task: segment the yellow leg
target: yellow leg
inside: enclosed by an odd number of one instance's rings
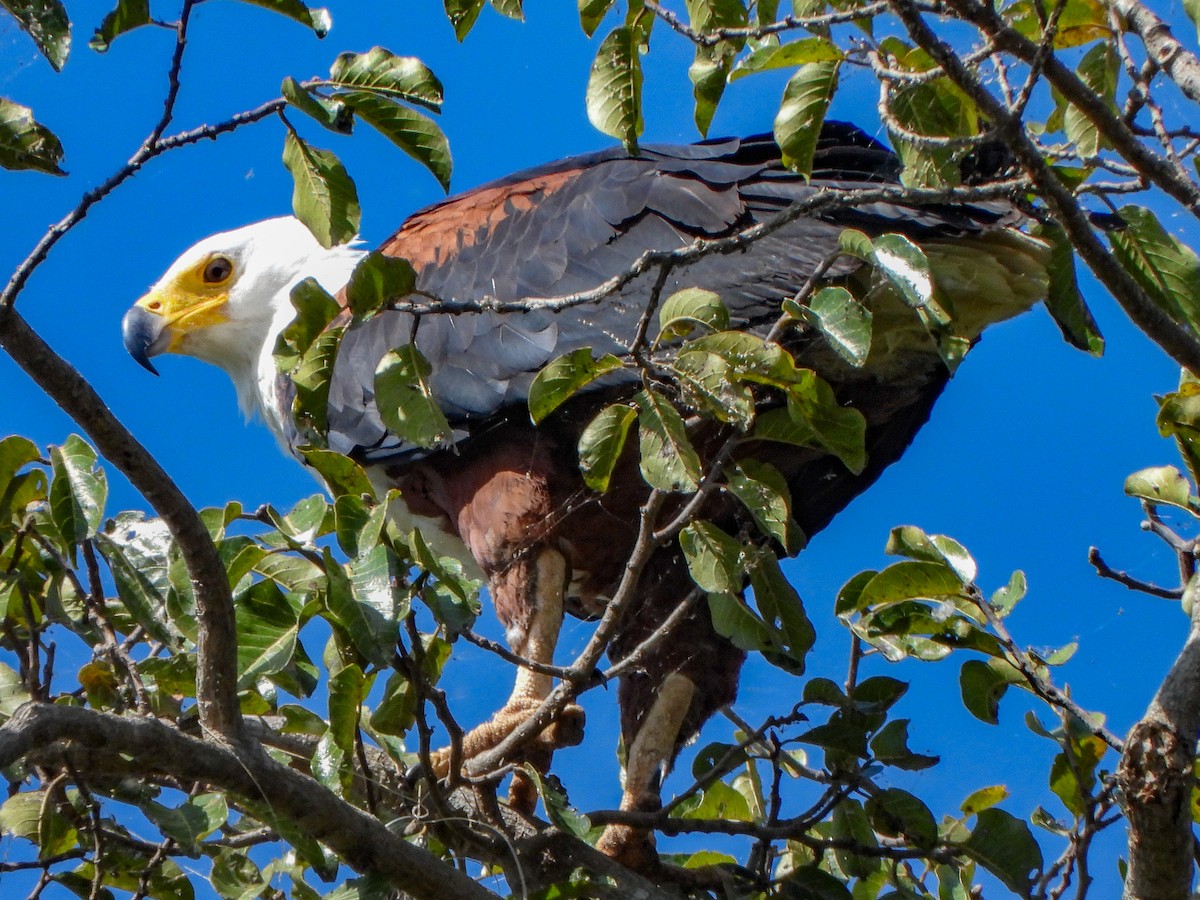
[[[652,706],[645,716],[627,752],[623,794],[620,809],[624,811],[654,811],[661,805],[661,782],[674,758],[682,726],[695,694],[695,684],[683,674],[673,673],[665,678]],[[643,871],[653,868],[657,861],[653,832],[618,823],[607,827],[597,846],[601,851],[625,865]]]
[[[555,549],[545,548],[530,562],[520,560],[490,583],[496,605],[513,619],[506,635],[511,649],[524,658],[540,664],[551,664],[562,622],[567,570],[565,558]],[[520,666],[509,700],[493,717],[464,736],[461,752],[465,761],[495,747],[536,710],[553,689],[552,676]],[[554,748],[578,744],[582,739],[584,719],[582,708],[572,705],[526,749],[526,758],[543,772],[548,767]],[[510,799],[514,806],[531,811],[536,802],[536,793],[526,777],[518,773],[514,778]],[[435,753],[432,760],[435,774],[445,778],[449,769],[449,749]]]

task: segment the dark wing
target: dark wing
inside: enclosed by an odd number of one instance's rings
[[[810,182],[781,167],[778,148],[769,137],[714,141],[679,147],[647,147],[635,158],[617,149],[570,159],[489,184],[415,213],[381,248],[382,252],[410,260],[418,271],[418,287],[439,298],[456,300],[548,298],[588,291],[626,269],[648,249],[673,250],[698,239],[729,236],[776,215],[817,191],[895,181],[900,167],[892,153],[854,127],[830,122],[823,132]],[[460,441],[475,424],[525,402],[532,377],[551,359],[585,346],[597,353],[627,354],[655,277],[651,272],[600,302],[564,310],[420,316],[391,310],[353,327],[345,334],[332,379],[329,410],[329,446],[371,462],[418,458],[428,452],[396,439],[381,423],[373,403],[373,371],[382,354],[413,339],[433,367],[432,390]],[[779,302],[799,289],[814,266],[832,250],[845,226],[875,232],[899,229],[919,239],[974,232],[1000,222],[1012,209],[1006,204],[917,209],[884,203],[794,221],[735,255],[712,255],[673,271],[663,296],[692,285],[718,292],[733,314],[735,328],[765,329],[779,315]]]

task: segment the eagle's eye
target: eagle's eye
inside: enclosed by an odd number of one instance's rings
[[[221,284],[228,280],[233,272],[233,263],[229,258],[219,255],[211,258],[206,264],[202,273],[202,278],[205,283],[214,285]]]

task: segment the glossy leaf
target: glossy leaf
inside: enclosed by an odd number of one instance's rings
[[[740,591],[745,578],[745,565],[743,561],[743,548],[739,541],[709,522],[695,521],[684,527],[679,536],[679,542],[694,582],[705,591],[732,593]]]
[[[816,640],[816,633],[806,613],[802,599],[784,575],[774,554],[761,548],[750,562],[748,572],[756,603],[765,623],[779,632],[784,660],[769,656],[771,661],[781,665],[794,674],[803,674],[806,656]]]
[[[642,107],[642,74],[638,43],[638,33],[627,24],[614,29],[601,43],[591,69],[586,95],[586,106],[589,119],[595,127],[603,133],[620,140],[632,152],[636,150],[638,139],[643,130]]]
[[[1124,493],[1157,504],[1165,504],[1179,507],[1186,510],[1198,508],[1191,493],[1191,484],[1175,466],[1161,466],[1144,469],[1134,473],[1127,477],[1124,484]]]
[[[586,387],[609,373],[621,370],[624,366],[621,360],[610,353],[596,359],[589,348],[582,348],[556,358],[538,371],[529,388],[528,401],[531,420],[536,424],[541,422],[551,413]]]
[[[328,151],[312,147],[290,131],[285,139],[283,162],[293,177],[294,185],[292,205],[295,214],[308,228],[322,246],[327,248],[347,242],[357,235],[361,216],[356,187],[345,168],[334,154]]]
[[[662,491],[695,491],[702,475],[700,458],[692,446],[683,421],[678,412],[666,398],[654,391],[644,390],[635,399],[639,410],[640,466],[643,477],[652,486]]]
[[[35,121],[31,110],[0,96],[0,167],[12,170],[33,170],[56,175],[65,175],[59,164],[63,157],[63,148],[57,137],[44,126]]]
[[[747,459],[733,465],[726,470],[727,488],[748,510],[763,533],[772,537],[789,552],[796,552],[803,546],[804,537],[791,517],[792,501],[786,478],[770,463]]]
[[[347,106],[339,100],[320,96],[308,90],[293,78],[289,76],[284,79],[281,86],[281,93],[291,106],[303,112],[328,129],[341,134],[350,134],[353,129],[353,115]]]
[[[165,551],[157,562],[147,554],[138,552],[136,547],[107,534],[97,534],[94,539],[98,548],[108,563],[122,604],[137,624],[144,628],[151,637],[169,647],[178,646],[178,636],[171,627],[166,609],[167,573]]]
[[[814,155],[823,123],[836,87],[840,63],[837,59],[804,64],[787,82],[781,106],[775,117],[773,129],[775,139],[781,149],[784,164],[807,178],[811,172]]]
[[[934,599],[959,596],[963,589],[962,579],[947,564],[923,561],[902,561],[888,567],[874,576],[863,587],[857,601],[859,609],[917,598]]]
[[[685,403],[701,412],[736,426],[743,431],[749,430],[754,418],[754,398],[751,391],[725,359],[716,354],[701,350],[686,350],[677,355],[670,366]]]
[[[470,31],[484,6],[484,0],[444,0],[445,11],[453,27],[458,40],[462,41]]]
[[[699,328],[709,331],[723,331],[729,327],[729,312],[719,295],[711,291],[693,287],[680,290],[664,300],[659,310],[659,335],[657,341],[661,343],[687,336]]]
[[[1119,212],[1126,227],[1109,232],[1114,255],[1164,312],[1188,326],[1194,334],[1200,334],[1200,259],[1192,250],[1163,228],[1152,211],[1141,207],[1125,206]]]
[[[605,15],[614,4],[616,0],[577,0],[580,23],[586,35],[592,37]]]
[[[344,327],[332,327],[320,333],[306,351],[292,374],[292,380],[297,392],[293,404],[293,417],[309,443],[322,444],[328,427],[328,398],[333,368]]]
[[[201,840],[225,824],[230,813],[223,794],[206,793],[189,798],[178,807],[168,807],[152,801],[142,804],[140,808],[164,835],[176,841],[183,849],[194,852]]]
[[[433,395],[428,380],[433,368],[412,344],[387,352],[380,361],[375,374],[376,400],[383,423],[398,436],[421,447],[432,447],[448,443],[451,438],[451,429]]]
[[[844,58],[842,51],[834,44],[825,38],[820,36],[805,38],[783,44],[769,45],[757,48],[737,64],[730,75],[730,82],[759,72],[821,62],[834,62]]]
[[[956,541],[944,535],[928,535],[916,526],[898,526],[891,531],[884,551],[890,555],[899,555],[913,559],[945,564],[950,567],[965,585],[972,583],[977,575],[977,564],[964,547]]]
[[[329,579],[326,603],[331,620],[343,629],[364,661],[383,667],[390,665],[397,636],[398,622],[401,608],[397,594],[393,586],[402,571],[395,556],[386,546],[378,545],[365,556],[348,563],[344,569],[326,550],[324,560]]]
[[[368,318],[391,302],[402,298],[414,290],[416,283],[416,273],[409,260],[373,251],[364,257],[355,268],[345,289],[347,305],[355,316],[360,319]]]
[[[579,443],[579,456],[581,473],[587,486],[593,490],[602,493],[607,491],[614,471],[623,451],[628,433],[637,417],[637,409],[625,404],[614,404],[605,408],[590,422],[581,435]]]
[[[581,839],[585,839],[591,828],[591,821],[571,805],[566,792],[559,778],[555,775],[542,773],[529,763],[524,763],[521,768],[535,785],[549,820],[558,828]]]
[[[276,12],[310,28],[318,38],[324,38],[332,26],[332,21],[327,9],[321,8],[312,8],[297,0],[242,0],[253,5]]]
[[[289,299],[297,314],[278,337],[274,351],[277,369],[281,374],[290,374],[295,371],[314,342],[341,310],[335,299],[312,278],[305,278],[292,289]]]
[[[999,703],[1010,685],[1023,683],[1023,676],[1011,666],[998,660],[968,660],[961,667],[959,680],[963,703],[966,709],[983,722],[994,725],[998,724]]]
[[[50,456],[53,476],[49,491],[51,517],[70,554],[74,559],[75,545],[95,535],[101,526],[108,490],[106,473],[97,464],[97,454],[88,444],[76,435],[72,435],[60,446],[50,446]]]
[[[14,17],[56,71],[61,71],[69,55],[71,39],[69,18],[66,9],[59,0],[0,0],[0,5]]]
[[[919,312],[929,328],[946,326],[951,322],[950,317],[937,301],[931,266],[924,252],[908,238],[900,234],[890,233],[875,238],[873,242],[873,259],[877,269],[884,275],[908,305]]]
[[[395,102],[376,92],[354,90],[342,92],[338,95],[357,115],[430,171],[445,190],[449,188],[452,170],[452,159],[448,141],[439,126],[427,114]]]
[[[305,464],[320,477],[329,493],[335,498],[346,495],[374,497],[374,491],[363,467],[345,455],[328,450],[312,448],[302,448],[300,452]]]
[[[847,289],[839,287],[825,287],[816,292],[806,309],[805,320],[824,335],[832,348],[844,359],[853,366],[860,367],[865,363],[871,347],[872,325],[872,313],[854,298]]]
[[[237,623],[239,690],[253,685],[257,678],[277,672],[287,664],[295,650],[299,626],[299,612],[272,581],[259,581],[234,599]]]
[[[908,746],[908,731],[909,719],[896,719],[886,724],[871,741],[871,750],[876,759],[885,764],[911,771],[918,771],[937,765],[940,757],[915,753]]]

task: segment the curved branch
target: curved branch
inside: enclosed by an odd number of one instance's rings
[[[0,306],[0,346],[87,434],[100,452],[128,478],[160,515],[178,541],[196,597],[198,633],[197,695],[201,724],[212,733],[236,740],[241,737],[241,720],[236,693],[236,625],[228,577],[210,537],[194,508],[162,467],[112,413],[89,383],[39,336],[12,307]]]
[[[393,833],[381,822],[340,799],[322,785],[271,759],[258,745],[248,743],[236,750],[189,737],[152,718],[124,718],[81,708],[27,703],[0,730],[0,767],[9,767],[28,753],[63,740],[79,745],[80,752],[114,750],[137,757],[150,772],[208,784],[267,804],[273,812],[294,822],[301,830],[330,848],[357,871],[379,873],[401,890],[423,899],[495,900],[496,895],[462,873]]]

